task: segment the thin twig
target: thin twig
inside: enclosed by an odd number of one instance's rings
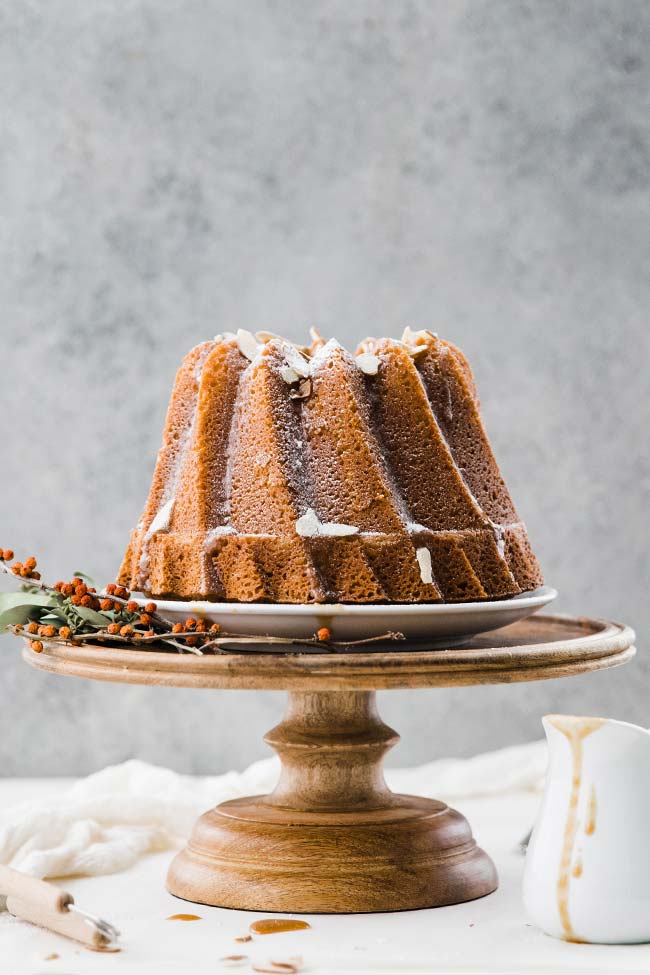
[[[327,641],[337,646],[355,646],[386,640],[391,640],[400,641],[405,639],[405,635],[398,631],[388,631],[386,633],[374,636],[356,640],[336,641]]]
[[[13,626],[6,627],[15,635],[28,639],[45,643],[64,643],[70,646],[91,642],[126,644],[137,650],[142,642],[154,642],[154,638],[143,638],[135,641],[129,637],[124,637],[118,634],[109,634],[104,631],[100,631],[92,633],[78,633],[68,639],[64,639],[59,636],[49,637],[37,634],[31,634],[24,629],[19,631]],[[178,643],[176,640],[157,637],[155,641],[176,647],[180,652],[189,652],[202,657],[203,652],[200,648]]]
[[[338,653],[342,651],[330,649],[320,644],[294,641],[292,645],[283,640],[280,645],[263,645],[260,649],[260,641],[252,639],[248,642],[238,643],[236,647],[231,646],[234,641],[224,638],[220,648],[216,652],[235,653],[266,654],[319,654]],[[203,648],[208,649],[207,645]]]
[[[13,572],[8,563],[3,560],[0,563],[0,570],[6,574],[19,581],[23,585],[29,585],[55,595],[60,595],[57,590],[43,582],[39,579],[35,579],[31,577],[23,577]]]

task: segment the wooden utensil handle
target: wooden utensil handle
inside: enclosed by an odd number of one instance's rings
[[[74,898],[67,892],[48,882],[29,876],[4,865],[0,865],[0,894],[5,895],[8,899],[15,898],[20,902],[32,905],[36,908],[52,913],[65,911],[68,905],[74,902]]]
[[[102,950],[106,948],[106,940],[84,920],[83,916],[72,912],[67,909],[52,911],[32,900],[25,902],[14,896],[9,896],[7,900],[7,910],[16,917],[78,941],[96,950]]]

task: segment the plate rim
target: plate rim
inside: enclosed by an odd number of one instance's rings
[[[158,599],[136,593],[130,594],[133,600],[140,603],[154,602],[161,611],[229,613],[233,615],[249,614],[253,615],[302,616],[319,615],[344,616],[383,615],[394,614],[442,616],[456,614],[495,613],[507,611],[508,607],[529,608],[540,608],[554,601],[560,595],[555,588],[546,584],[532,591],[518,594],[507,599],[466,602],[426,603],[312,603],[308,604],[244,602],[215,602],[207,600],[180,600]]]

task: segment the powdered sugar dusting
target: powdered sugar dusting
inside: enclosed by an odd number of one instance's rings
[[[226,536],[235,534],[235,530],[230,524],[223,524],[215,527],[206,533],[204,545],[205,552],[209,553],[219,539]]]
[[[196,410],[193,408],[190,421],[185,423],[179,432],[177,446],[174,453],[172,465],[169,474],[163,502],[143,538],[138,567],[137,583],[140,588],[145,590],[150,586],[149,571],[149,544],[153,535],[160,531],[165,532],[169,531],[178,482],[187,446],[191,441],[196,421]],[[206,361],[214,347],[212,343],[206,342],[200,350],[193,372],[198,391]]]
[[[143,538],[138,568],[140,577],[139,581],[140,585],[147,587],[149,584],[148,572],[149,564],[149,543],[152,537],[159,532],[166,533],[169,531],[175,502],[175,497],[171,497],[166,503],[162,505],[153,519]]]

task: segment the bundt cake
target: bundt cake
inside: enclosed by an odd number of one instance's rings
[[[491,450],[479,412],[479,402],[469,365],[460,351],[431,332],[407,330],[401,340],[367,338],[352,356],[336,340],[324,341],[312,330],[313,345],[303,349],[271,333],[230,332],[195,347],[185,358],[177,376],[149,497],[141,520],[132,535],[120,573],[120,584],[153,596],[290,603],[474,601],[508,597],[540,586],[541,573]]]

